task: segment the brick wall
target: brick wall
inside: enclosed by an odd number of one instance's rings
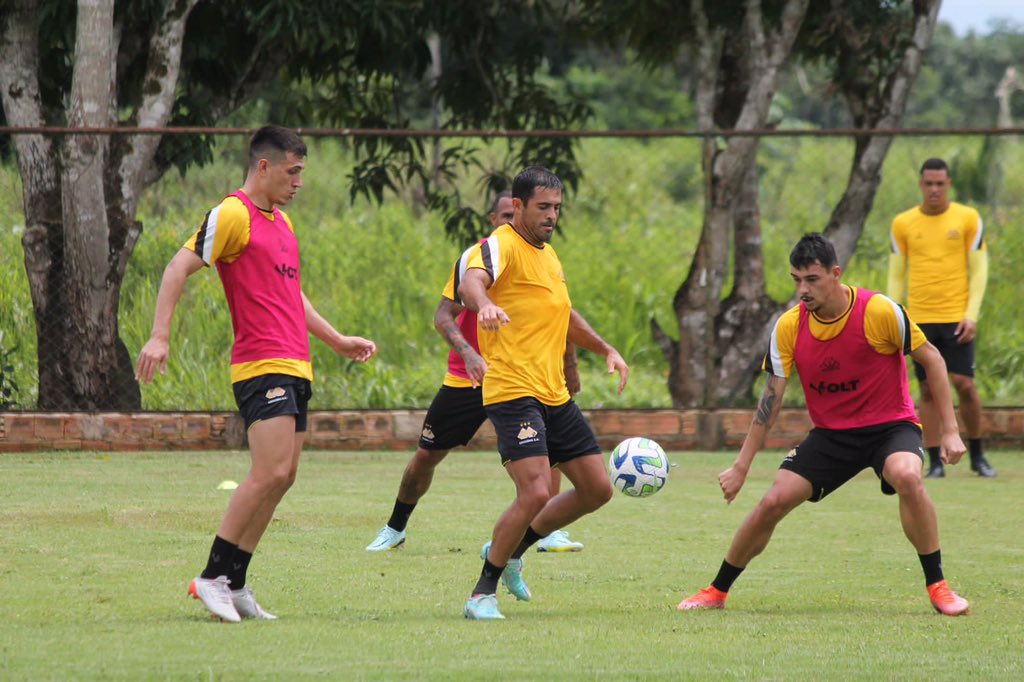
[[[129,413],[62,413],[0,412],[0,452],[43,450],[145,450],[238,449],[246,447],[246,435],[240,418],[235,412]],[[626,437],[641,435],[653,438],[669,450],[701,450],[738,449],[751,421],[751,410],[664,410],[585,410],[599,436],[602,447],[609,449]],[[416,447],[425,410],[357,410],[310,412],[308,449],[368,450],[407,450]],[[1024,449],[1024,408],[989,408],[982,415],[988,446]],[[783,409],[773,429],[766,447],[778,449],[791,447],[804,437],[811,425],[803,409]],[[495,449],[495,435],[488,421],[468,447],[476,449]]]

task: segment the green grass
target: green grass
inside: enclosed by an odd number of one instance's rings
[[[514,491],[492,452],[455,453],[439,468],[433,488],[414,513],[405,550],[372,556],[362,550],[388,516],[407,453],[309,452],[250,569],[251,583],[278,622],[220,625],[184,594],[187,581],[200,569],[228,497],[217,482],[244,477],[249,461],[246,452],[163,453],[42,453],[1,455],[0,576],[5,587],[0,614],[0,680],[47,680],[560,679],[1005,680],[1024,678],[1020,528],[1024,459],[1021,452],[991,452],[1000,477],[981,481],[961,465],[927,486],[939,509],[947,578],[972,603],[974,614],[963,618],[940,618],[927,603],[920,566],[900,529],[895,500],[881,496],[871,474],[863,474],[822,504],[803,506],[780,526],[772,543],[737,582],[725,612],[678,613],[674,604],[712,579],[735,528],[768,486],[781,454],[762,453],[740,498],[730,507],[722,502],[715,476],[733,459],[731,454],[671,453],[673,467],[668,487],[650,499],[636,500],[617,495],[608,506],[570,528],[587,549],[575,555],[528,554],[525,573],[535,597],[528,605],[500,596],[505,622],[468,623],[460,612],[480,570],[479,548]]]

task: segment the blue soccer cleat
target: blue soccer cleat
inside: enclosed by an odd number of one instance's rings
[[[482,594],[472,596],[467,602],[464,611],[465,618],[472,620],[490,620],[505,619],[498,609],[496,594]]]
[[[523,560],[521,559],[510,559],[504,569],[501,576],[501,581],[513,596],[520,601],[529,601],[532,594],[522,578]]]

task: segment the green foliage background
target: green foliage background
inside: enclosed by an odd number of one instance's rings
[[[314,404],[317,408],[422,407],[428,404],[443,376],[446,347],[431,325],[432,314],[452,263],[463,247],[446,239],[441,216],[418,210],[410,195],[388,196],[382,205],[349,201],[348,176],[353,164],[346,140],[313,140],[302,190],[290,208],[302,244],[304,288],[316,307],[343,332],[374,338],[381,353],[365,366],[339,359],[314,340]],[[668,407],[667,364],[648,333],[651,316],[673,330],[672,296],[687,272],[702,220],[698,142],[692,138],[651,139],[589,139],[581,142],[579,157],[586,174],[578,192],[567,195],[560,233],[553,242],[564,263],[574,304],[632,365],[630,387],[619,397],[600,357],[583,357],[584,389],[578,400],[585,407]],[[139,216],[145,227],[125,280],[120,313],[121,332],[130,351],[136,354],[149,335],[156,292],[166,263],[212,206],[241,183],[243,139],[219,139],[214,163],[181,176],[171,173],[146,193]],[[762,175],[761,206],[770,295],[784,301],[791,295],[786,255],[802,232],[822,229],[845,184],[853,143],[843,138],[776,137],[763,139],[759,158]],[[1001,314],[1015,303],[1015,269],[1024,257],[1024,239],[1021,235],[1024,154],[1015,139],[996,138],[1000,183],[990,203],[979,203],[991,252],[990,284],[980,324],[979,383],[986,405],[1024,403],[1024,326],[1016,316]],[[167,374],[142,390],[145,409],[234,409],[228,378],[231,327],[217,275],[204,270],[191,278],[175,317],[171,362]],[[846,280],[884,291],[889,223],[895,214],[918,203],[917,169],[923,158],[934,155],[976,164],[981,157],[982,137],[897,138],[886,163],[883,182]],[[21,249],[20,186],[14,166],[0,166],[0,263],[6,275],[0,282],[0,326],[11,369],[5,374],[19,389],[14,402],[29,409],[34,404],[36,337]],[[465,177],[459,190],[486,202],[474,177]],[[502,144],[494,143],[482,153],[501,156]],[[790,391],[786,398],[799,403],[799,391]]]

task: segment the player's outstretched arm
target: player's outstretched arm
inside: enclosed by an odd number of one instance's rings
[[[480,354],[464,336],[457,322],[457,318],[464,310],[463,306],[443,296],[440,300],[434,315],[434,324],[435,328],[448,344],[463,360],[466,366],[466,370],[474,388],[478,386],[482,381],[487,369],[487,364]]]
[[[734,464],[719,475],[719,483],[727,503],[731,503],[741,490],[754,458],[764,444],[766,438],[778,415],[786,387],[787,379],[773,374],[769,374],[750,427]]]
[[[927,380],[941,423],[940,457],[947,463],[956,464],[967,450],[960,436],[947,375],[945,362],[940,353],[931,343],[925,342],[915,349],[910,354],[914,361],[923,367],[927,375]]]
[[[203,260],[194,252],[183,248],[178,251],[165,268],[158,293],[151,336],[142,349],[137,360],[135,375],[137,381],[150,384],[156,371],[165,374],[169,353],[169,336],[173,314],[184,290],[185,283],[188,277],[204,266]]]
[[[585,349],[606,357],[608,374],[619,373],[619,380],[618,393],[621,394],[627,384],[629,375],[629,367],[617,350],[602,338],[596,332],[577,310],[573,309],[571,312],[568,330],[568,341]]]
[[[373,341],[357,336],[347,336],[340,333],[316,311],[303,291],[302,296],[305,312],[307,328],[315,337],[323,341],[333,349],[335,353],[359,362],[366,362],[376,353],[377,347]]]

